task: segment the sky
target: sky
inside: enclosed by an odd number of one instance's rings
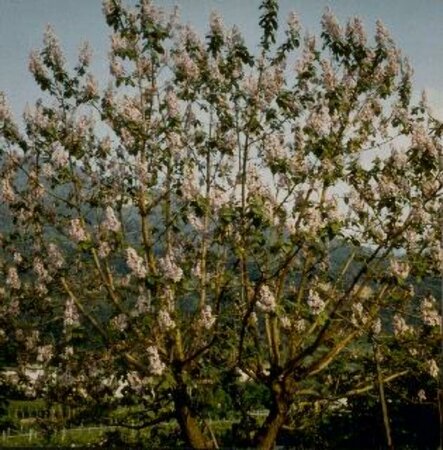
[[[110,30],[106,26],[102,12],[101,0],[0,0],[0,91],[4,91],[16,116],[20,116],[27,102],[32,104],[41,95],[26,67],[31,49],[40,47],[45,26],[50,23],[55,29],[69,61],[75,61],[78,47],[85,40],[89,41],[94,51],[93,71],[103,86],[107,84],[108,65],[106,59],[109,47]],[[318,33],[320,20],[325,7],[329,6],[343,24],[351,16],[361,16],[369,33],[374,30],[376,19],[381,19],[389,29],[396,43],[409,58],[414,69],[414,86],[416,94],[425,89],[436,116],[443,120],[443,0],[280,0],[280,19],[282,24],[289,12],[295,10],[299,15],[304,29]],[[205,32],[210,12],[216,9],[223,17],[226,25],[238,25],[244,34],[248,44],[253,47],[259,40],[258,20],[260,0],[159,0],[155,3],[168,9],[179,5],[181,21],[191,23],[198,31]]]

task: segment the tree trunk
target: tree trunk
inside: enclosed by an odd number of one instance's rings
[[[182,433],[187,445],[194,449],[210,449],[214,448],[214,444],[212,440],[206,437],[201,430],[200,426],[198,423],[189,406],[189,398],[184,386],[176,390],[174,396],[174,400],[176,411],[176,416],[180,426]]]
[[[279,395],[274,401],[269,414],[260,430],[258,432],[255,438],[255,443],[258,449],[269,450],[274,448],[278,435],[287,418],[288,408],[288,404]]]

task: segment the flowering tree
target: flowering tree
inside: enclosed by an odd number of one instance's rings
[[[17,363],[22,369],[36,360],[44,370],[33,389],[55,398],[86,403],[107,399],[120,381],[125,398],[135,398],[145,409],[140,428],[176,419],[186,442],[194,448],[214,447],[217,438],[205,422],[205,406],[222,381],[239,374],[269,392],[269,415],[251,433],[251,444],[271,449],[302,395],[319,395],[312,383],[326,391],[337,384],[334,370],[342,370],[339,394],[344,396],[374,381],[348,361],[388,341],[406,342],[414,364],[439,375],[428,337],[438,338],[440,320],[431,292],[421,292],[418,308],[412,286],[416,279],[437,276],[442,259],[439,237],[438,209],[441,198],[441,125],[430,116],[424,99],[417,107],[411,104],[411,69],[382,24],[378,22],[374,42],[368,40],[360,19],[351,19],[343,29],[329,10],[323,15],[321,41],[303,33],[296,14],[291,15],[278,44],[278,1],[264,0],[260,7],[261,42],[256,53],[249,51],[238,28],[226,29],[220,17],[213,13],[205,40],[146,0],[130,10],[116,0],[104,1],[104,14],[111,29],[110,84],[102,91],[89,69],[91,55],[87,44],[81,48],[77,64],[70,70],[51,27],[46,30],[43,49],[30,55],[29,69],[46,96],[24,112],[24,127],[15,125],[3,94],[0,99],[2,252],[1,337],[17,345]],[[406,370],[399,364],[389,376],[398,377]]]

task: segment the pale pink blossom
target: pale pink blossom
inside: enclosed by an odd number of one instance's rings
[[[143,315],[150,311],[150,307],[149,300],[145,294],[140,294],[137,299],[135,306],[137,315]]]
[[[291,328],[292,324],[290,318],[286,316],[282,316],[281,318],[280,316],[280,322],[283,329],[288,330]]]
[[[179,114],[179,106],[178,99],[174,91],[170,90],[169,90],[165,97],[167,110],[168,117],[172,118],[176,118]]]
[[[51,160],[55,167],[59,168],[63,168],[64,167],[68,164],[69,160],[69,154],[61,144],[57,142],[51,148]]]
[[[211,306],[209,305],[205,305],[201,311],[201,315],[199,321],[199,325],[207,330],[211,329],[215,323],[217,318],[213,315]]]
[[[133,98],[125,97],[122,103],[122,107],[121,112],[125,119],[134,122],[139,122],[144,118],[140,110],[137,99]]]
[[[98,85],[97,81],[93,75],[92,74],[88,74],[86,78],[85,91],[84,89],[85,94],[88,98],[92,98],[97,96],[98,94]]]
[[[177,67],[183,74],[186,79],[190,81],[195,81],[200,76],[200,72],[198,67],[191,57],[188,52],[183,51],[175,55],[175,63]]]
[[[149,370],[153,375],[160,376],[164,371],[166,367],[164,363],[162,362],[159,354],[158,349],[156,346],[149,346],[147,349],[147,353],[149,365]]]
[[[145,278],[148,272],[144,261],[142,257],[138,255],[135,249],[128,247],[126,250],[126,262],[128,266],[134,275],[139,278]]]
[[[116,8],[118,8],[121,4],[121,0],[104,0],[103,3],[103,12],[106,16],[114,14],[116,12]]]
[[[111,248],[107,241],[102,241],[99,243],[98,254],[101,259],[102,259],[106,258],[110,253],[111,252]]]
[[[326,89],[328,90],[332,90],[336,87],[337,81],[333,68],[330,61],[326,59],[321,61],[322,75],[323,83]]]
[[[398,278],[404,280],[408,277],[410,270],[409,264],[405,261],[401,261],[397,259],[391,259],[390,264],[390,269],[393,275]]]
[[[8,178],[3,178],[0,183],[0,193],[1,197],[5,203],[13,203],[16,197],[13,186]]]
[[[200,278],[202,277],[201,262],[202,261],[197,261],[192,270],[192,275],[196,277],[196,278]]]
[[[121,332],[122,332],[127,329],[129,324],[128,322],[128,318],[125,314],[121,313],[113,318],[111,321],[111,325],[116,329]]]
[[[37,347],[37,362],[45,363],[49,362],[52,358],[54,354],[53,350],[53,346],[50,344],[46,345]]]
[[[105,215],[104,219],[102,223],[102,226],[105,230],[110,231],[117,233],[121,230],[121,224],[118,218],[117,218],[113,209],[111,206],[107,206],[105,210]]]
[[[260,286],[258,291],[257,302],[257,306],[262,312],[269,313],[275,311],[276,307],[276,299],[269,286],[264,284]]]
[[[310,290],[308,296],[308,298],[307,303],[309,307],[311,312],[313,315],[317,315],[321,313],[324,309],[326,305],[325,304],[325,303],[321,298],[318,292],[314,291],[315,290]]]
[[[113,76],[117,78],[123,77],[125,75],[125,71],[123,66],[120,60],[118,60],[115,58],[111,58],[110,63],[110,71]]]
[[[294,322],[294,329],[295,331],[300,333],[304,331],[306,329],[307,323],[305,319],[299,319]]]
[[[307,122],[307,126],[313,129],[318,135],[323,136],[327,135],[330,131],[332,123],[328,108],[324,105],[319,109],[313,111],[310,115]]]
[[[359,17],[355,17],[350,19],[347,26],[346,33],[348,37],[352,38],[354,42],[361,46],[365,46],[367,41],[366,30],[365,32],[364,26],[362,21]]]
[[[441,317],[435,307],[436,303],[435,299],[430,295],[422,300],[420,306],[420,310],[422,319],[425,324],[432,327],[441,325]]]
[[[78,326],[80,322],[79,321],[79,314],[77,308],[73,299],[69,297],[66,301],[65,305],[64,314],[64,321],[65,333],[67,328],[72,327]]]
[[[53,243],[50,243],[48,247],[48,254],[50,261],[50,263],[54,268],[59,269],[64,266],[64,259],[57,245]]]
[[[342,37],[342,29],[336,17],[333,13],[330,8],[326,8],[326,9],[322,17],[321,23],[324,30],[331,38],[333,40],[339,41]]]
[[[23,262],[23,258],[21,254],[18,252],[14,252],[13,257],[13,261],[17,264],[21,264]]]
[[[44,35],[44,43],[47,52],[52,64],[58,67],[62,67],[64,63],[64,57],[62,53],[58,39],[55,34],[54,30],[51,26],[47,26]]]
[[[405,320],[401,315],[397,314],[395,314],[393,320],[394,335],[398,337],[404,336],[404,335],[412,332],[413,331],[412,327],[407,324]]]
[[[33,262],[33,270],[36,275],[37,275],[37,279],[41,282],[49,281],[52,279],[51,278],[41,259],[38,257],[36,257]]]
[[[21,282],[16,268],[11,266],[8,270],[6,280],[6,285],[11,287],[10,288],[12,289],[19,290],[21,286]]]
[[[223,22],[222,18],[217,11],[212,11],[210,17],[210,29],[212,34],[215,35],[223,35],[223,28],[224,30]]]
[[[424,389],[420,389],[417,394],[417,396],[420,402],[423,402],[427,400],[427,398],[426,393]]]
[[[83,242],[88,240],[88,236],[86,231],[81,220],[82,219],[77,218],[71,220],[70,223],[68,231],[69,236],[75,241],[78,242]]]
[[[381,333],[382,327],[382,323],[380,318],[377,318],[372,325],[372,331],[375,335],[379,335]]]
[[[36,79],[48,79],[48,76],[47,71],[40,56],[37,51],[34,50],[30,52],[28,63],[28,68],[29,70]]]
[[[176,263],[171,255],[167,255],[164,257],[159,259],[159,265],[163,273],[166,278],[171,280],[176,283],[182,279],[183,275],[183,271]]]
[[[116,53],[126,50],[129,44],[128,40],[123,36],[119,33],[113,33],[111,37],[111,47],[113,52]]]
[[[383,48],[385,48],[390,44],[392,43],[392,39],[390,34],[388,30],[381,20],[377,20],[376,23],[376,33],[375,38],[377,45]]]
[[[439,367],[435,360],[433,359],[432,359],[427,362],[428,370],[429,374],[434,378],[438,378],[440,371]]]
[[[78,59],[81,66],[89,66],[92,56],[92,50],[89,43],[85,42],[80,46]]]
[[[192,226],[194,229],[200,233],[203,233],[205,230],[204,224],[202,220],[198,217],[191,213],[187,216],[188,221]]]
[[[362,303],[358,302],[357,302],[352,305],[352,311],[351,322],[354,326],[359,327],[363,326],[368,320],[367,314],[364,310]]]
[[[7,122],[11,120],[12,116],[11,110],[6,99],[4,92],[0,91],[0,122]]]
[[[289,33],[294,36],[299,34],[301,26],[300,23],[299,17],[297,13],[293,11],[291,11],[288,16],[287,23]]]
[[[176,325],[174,321],[171,317],[168,311],[167,311],[163,309],[159,311],[158,316],[158,322],[161,330],[164,331],[168,331],[173,329],[177,326]]]

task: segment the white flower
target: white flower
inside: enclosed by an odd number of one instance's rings
[[[392,259],[390,263],[390,268],[392,272],[393,275],[398,278],[403,280],[407,278],[409,274],[410,270],[408,263],[403,261],[399,261],[398,259]]]
[[[33,270],[37,276],[38,280],[41,282],[45,281],[49,281],[51,278],[48,272],[44,266],[42,260],[38,257],[36,257],[33,262]]]
[[[427,400],[426,391],[425,393],[424,389],[420,389],[417,394],[417,396],[420,402],[426,401]]]
[[[201,312],[201,316],[199,320],[199,324],[204,328],[208,330],[212,328],[216,320],[216,316],[215,318],[212,313],[212,309],[210,305],[205,305]]]
[[[280,322],[283,329],[287,330],[291,328],[291,320],[286,316],[282,316],[284,317],[280,317]]]
[[[380,318],[377,318],[374,322],[372,326],[372,332],[376,335],[380,334],[380,333],[382,329],[382,323]]]
[[[192,275],[196,277],[197,278],[201,278],[202,274],[201,267],[201,261],[197,261],[197,262],[194,266],[192,270]]]
[[[313,315],[317,315],[321,313],[324,310],[325,306],[325,302],[321,299],[319,295],[316,291],[310,290],[308,296],[308,298],[307,303],[310,308]]]
[[[149,301],[146,295],[142,294],[140,294],[137,299],[135,306],[136,310],[134,315],[141,315],[146,313],[149,312],[150,307],[149,305]]]
[[[427,362],[428,367],[428,371],[430,375],[434,378],[438,378],[440,370],[435,360],[433,359],[432,359]]]
[[[52,243],[50,243],[48,247],[48,254],[50,261],[51,264],[54,268],[59,269],[64,265],[64,259],[59,249],[56,244]]]
[[[307,324],[305,319],[299,319],[295,321],[294,325],[294,329],[298,332],[303,332],[306,328],[306,326]]]
[[[44,346],[39,346],[37,349],[37,361],[40,362],[45,363],[49,361],[53,356],[53,346],[49,344]]]
[[[13,256],[13,259],[15,263],[20,264],[23,262],[23,258],[21,254],[19,252],[15,252]]]
[[[269,286],[265,285],[261,285],[259,289],[258,294],[257,307],[262,311],[267,313],[275,311],[276,307],[276,301],[274,296]]]
[[[160,310],[158,314],[158,321],[160,328],[162,331],[166,331],[174,329],[176,325],[173,319],[171,318],[169,313],[165,310]]]
[[[412,327],[408,325],[407,324],[404,318],[398,314],[395,314],[393,319],[394,335],[400,337],[412,331]]]
[[[76,305],[75,304],[73,300],[74,299],[68,298],[66,301],[65,305],[64,314],[64,321],[65,333],[66,331],[66,327],[70,327],[79,325],[79,316]]]
[[[123,313],[118,315],[111,320],[111,324],[118,330],[122,333],[128,326],[128,318],[125,313],[124,315]]]
[[[152,374],[158,376],[162,374],[166,367],[164,363],[161,361],[160,356],[158,350],[156,346],[149,346],[147,349],[148,358],[149,364],[149,369]]]
[[[420,308],[422,319],[425,324],[432,327],[441,325],[441,317],[435,308],[435,299],[431,296],[430,296],[423,299],[421,303]]]
[[[368,318],[364,310],[363,305],[359,302],[357,302],[352,305],[352,311],[351,322],[352,322],[354,326],[359,327],[363,325],[367,322]]]

